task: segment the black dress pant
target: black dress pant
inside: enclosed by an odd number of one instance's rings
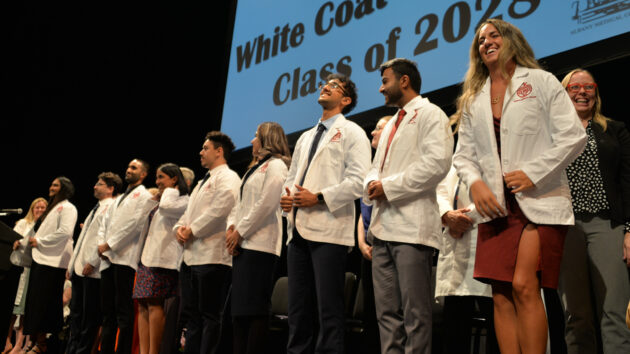
[[[289,307],[288,312],[289,334],[287,353],[312,353],[314,348],[316,353],[344,353],[344,333],[345,329],[344,306],[344,290],[346,261],[348,247],[335,244],[309,241],[302,238],[295,230],[293,238],[289,244],[287,254],[288,276],[288,297]],[[314,327],[313,314],[318,309],[319,331],[317,342],[314,343]]]
[[[101,272],[101,306],[103,314],[101,342],[101,354],[109,354],[115,352],[119,354],[130,354],[132,349],[133,339],[134,309],[132,297],[135,273],[134,269],[128,266],[113,264],[108,268]],[[118,340],[116,346],[116,335],[118,329],[119,331]]]
[[[78,276],[72,271],[72,298],[70,304],[70,337],[67,346],[66,354],[89,354],[91,352],[98,329],[102,321],[101,306],[100,279]]]
[[[185,353],[195,353],[212,354],[217,353],[221,337],[222,317],[231,276],[230,267],[222,264],[208,264],[204,265],[191,265],[189,279],[182,279],[182,306],[190,310],[186,334]]]

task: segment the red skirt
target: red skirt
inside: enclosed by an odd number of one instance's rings
[[[490,283],[494,281],[512,282],[513,278],[520,239],[524,228],[531,223],[522,212],[514,195],[510,191],[505,191],[508,217],[499,218],[478,225],[478,231],[476,255],[473,278],[485,283]],[[568,229],[567,225],[536,225],[540,239],[540,255],[537,271],[542,287],[556,289],[558,285],[558,280],[565,237]]]

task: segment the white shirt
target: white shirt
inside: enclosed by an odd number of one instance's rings
[[[114,202],[114,198],[105,198],[98,202],[99,206],[95,213],[91,210],[86,218],[82,229],[74,249],[73,255],[69,263],[68,269],[74,272],[78,276],[83,277],[82,273],[86,264],[92,265],[95,269],[88,277],[97,279],[101,279],[99,269],[101,260],[98,254],[98,231],[105,218],[108,209]]]
[[[281,159],[272,157],[254,171],[249,177],[244,185],[240,200],[229,215],[227,226],[235,225],[235,229],[244,238],[240,245],[244,249],[254,250],[269,253],[280,256],[282,243],[282,228],[281,209],[279,204],[283,185],[288,172],[287,166]]]
[[[442,246],[439,253],[436,274],[436,280],[435,297],[446,296],[481,296],[490,297],[492,294],[490,286],[474,279],[473,277],[477,240],[477,224],[475,223],[458,239],[454,239],[446,226],[441,238]],[[438,186],[436,191],[439,208],[439,215],[442,216],[453,209],[456,192],[459,184],[457,209],[467,208],[472,210],[466,214],[475,221],[480,219],[475,216],[474,207],[468,196],[468,188],[464,183],[460,183],[454,166],[445,178]]]
[[[111,249],[103,253],[109,260],[101,262],[100,271],[107,269],[111,263],[128,266],[136,270],[139,256],[139,246],[140,234],[144,219],[143,206],[147,199],[153,197],[142,184],[134,189],[121,201],[124,195],[118,196],[108,211],[105,218],[98,231],[98,245],[107,243]]]
[[[174,227],[175,232],[180,226],[190,226],[193,236],[184,246],[184,262],[188,265],[222,264],[232,266],[232,257],[227,251],[225,244],[225,233],[227,225],[227,217],[237,201],[240,185],[240,177],[225,164],[210,170],[210,177],[203,185],[200,180],[191,194],[186,211]]]
[[[446,175],[450,167],[453,148],[453,138],[447,117],[442,110],[427,99],[417,96],[406,104],[403,108],[406,113],[394,136],[383,164],[389,136],[395,124],[398,114],[391,119],[383,130],[372,166],[364,182],[364,203],[373,207],[368,237],[376,237],[381,240],[424,245],[439,249],[441,245],[441,221],[438,212],[435,190],[438,184]],[[387,200],[369,201],[368,196],[368,186],[370,181],[380,180]]]
[[[159,202],[152,199],[148,199],[145,204],[143,213],[146,218],[141,235],[144,245],[142,249],[141,261],[144,266],[178,270],[181,263],[181,259],[183,254],[183,246],[177,240],[176,233],[173,229],[174,226],[185,211],[189,201],[189,195],[180,195],[179,189],[171,188],[166,188],[163,192]],[[149,226],[148,215],[157,205],[158,207]]]
[[[72,237],[77,218],[77,211],[74,205],[67,200],[60,202],[50,211],[41,224],[34,237],[37,241],[37,247],[32,248],[32,258],[39,264],[46,265],[51,267],[67,269],[71,257],[73,252],[73,241]]]
[[[459,176],[469,187],[478,180],[483,180],[491,190],[505,211],[505,206],[503,174],[521,169],[536,186],[532,189],[516,194],[516,199],[522,211],[529,220],[537,224],[570,225],[574,223],[570,191],[564,169],[584,150],[587,137],[568,94],[553,75],[545,71],[517,66],[504,98],[500,127],[501,158],[498,154],[490,98],[491,83],[489,77],[484,87],[471,103],[468,110],[463,112],[459,133],[457,149],[453,161]]]
[[[354,201],[361,196],[361,184],[369,168],[371,152],[370,143],[363,129],[340,114],[330,128],[323,133],[304,180],[303,187],[313,193],[321,192],[326,202],[307,208],[298,208],[294,218],[295,207],[287,214],[288,243],[292,239],[294,223],[301,236],[307,240],[349,246],[354,246],[355,208]],[[297,190],[294,184],[299,184],[306,168],[310,148],[317,130],[317,125],[301,135],[296,144],[291,165],[284,186],[289,188],[293,195]]]

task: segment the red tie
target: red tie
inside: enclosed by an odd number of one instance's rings
[[[384,157],[382,163],[381,168],[381,172],[382,172],[388,153],[389,148],[395,134],[402,120],[406,113],[402,108],[399,112],[397,120],[395,124],[390,133]]]

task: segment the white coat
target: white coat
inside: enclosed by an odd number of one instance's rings
[[[448,296],[480,296],[491,297],[491,286],[478,281],[473,278],[477,239],[477,225],[475,221],[480,219],[469,199],[467,186],[463,183],[459,183],[457,209],[466,207],[472,211],[466,214],[471,217],[475,223],[458,239],[453,238],[449,233],[447,226],[442,235],[442,247],[439,253],[436,274],[436,280],[435,297]],[[445,178],[438,186],[436,192],[439,209],[439,215],[442,216],[452,210],[459,179],[454,166]]]
[[[108,268],[111,263],[128,266],[136,270],[138,262],[140,234],[144,219],[143,210],[142,206],[152,196],[143,185],[138,185],[124,200],[120,201],[123,195],[118,196],[108,211],[104,222],[102,223],[98,233],[98,245],[107,243],[111,249],[102,254],[108,258],[108,261],[101,261],[100,271]]]
[[[240,186],[240,177],[225,164],[211,169],[209,178],[203,185],[200,180],[192,192],[186,211],[174,227],[174,232],[181,226],[187,226],[191,228],[193,237],[185,244],[183,260],[188,266],[212,264],[222,264],[232,266],[232,257],[227,251],[225,244],[225,235],[227,224],[227,218],[237,200]]]
[[[530,221],[537,224],[572,225],[574,221],[570,191],[564,170],[583,150],[587,140],[585,131],[565,90],[553,75],[545,71],[517,66],[504,98],[500,128],[501,158],[498,154],[490,100],[490,78],[471,103],[469,109],[463,113],[456,152],[452,161],[459,175],[468,187],[478,180],[483,180],[493,192],[501,206],[505,209],[503,174],[520,169],[534,182],[535,188],[516,194],[516,198],[522,211]]]
[[[298,208],[294,219],[295,208],[287,215],[288,243],[292,237],[294,224],[301,236],[306,240],[350,246],[354,246],[355,207],[354,201],[361,196],[361,184],[369,168],[371,152],[370,143],[363,129],[353,122],[340,115],[321,138],[308,170],[302,187],[313,193],[322,193],[326,203],[307,208]],[[305,171],[313,138],[317,130],[317,126],[302,134],[296,144],[292,161],[285,184],[293,195],[297,190],[294,185],[299,183]]]
[[[107,211],[114,202],[114,198],[107,198],[99,201],[99,207],[92,219],[93,211],[89,213],[84,222],[84,226],[82,229],[74,249],[74,251],[68,267],[70,273],[74,272],[77,276],[83,277],[83,270],[86,264],[92,265],[95,269],[88,277],[97,279],[101,279],[99,269],[101,260],[98,254],[98,232],[107,214]],[[88,224],[89,219],[92,218],[91,222]]]
[[[142,249],[141,260],[142,264],[147,267],[156,267],[179,270],[183,253],[183,247],[177,240],[176,233],[173,229],[174,226],[185,211],[189,201],[189,195],[180,195],[179,189],[171,188],[166,188],[163,192],[159,202],[152,199],[148,199],[145,204],[143,213],[146,219],[141,234],[141,238],[145,244]],[[149,225],[148,215],[157,205],[158,207]]]
[[[282,224],[280,204],[280,198],[282,194],[282,188],[288,172],[287,166],[281,159],[272,157],[254,171],[249,177],[243,187],[240,199],[229,215],[227,226],[233,225],[243,239],[240,246],[244,249],[252,250],[274,254],[280,257],[282,242]]]
[[[453,139],[447,116],[442,110],[427,99],[417,96],[403,107],[406,113],[392,139],[382,172],[381,167],[387,146],[388,139],[397,119],[398,113],[388,122],[382,133],[372,166],[364,181],[363,200],[367,205],[373,205],[372,217],[367,237],[376,237],[381,240],[425,245],[439,250],[441,243],[441,221],[438,212],[435,190],[438,184],[446,175],[450,167],[453,148]],[[368,196],[368,184],[375,180],[380,180],[387,200],[369,201]]]
[[[39,264],[57,268],[67,269],[71,257],[73,252],[73,239],[72,237],[77,219],[77,211],[74,205],[67,200],[63,200],[56,205],[48,214],[43,221],[34,236],[37,241],[37,246],[32,249],[32,259]]]

